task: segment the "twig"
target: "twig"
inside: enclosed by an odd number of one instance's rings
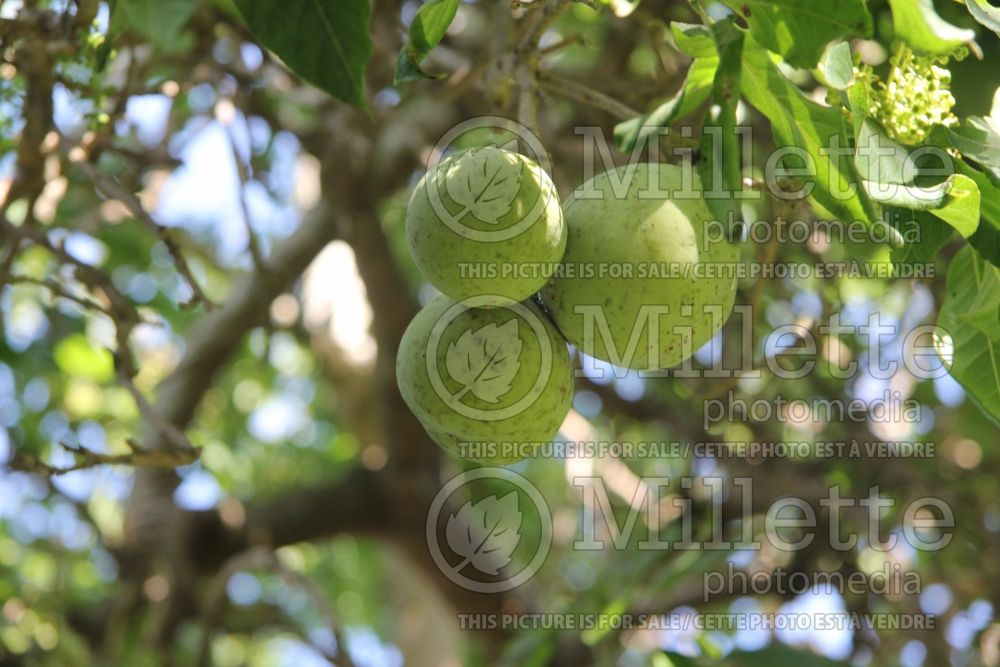
[[[118,351],[115,355],[116,374],[119,384],[125,388],[133,398],[137,405],[142,416],[172,445],[162,451],[184,456],[193,455],[196,451],[182,430],[165,419],[162,414],[151,405],[133,381],[136,371],[132,364],[128,349]]]
[[[542,36],[571,4],[571,0],[550,0],[537,10],[529,13],[525,19],[526,23],[524,32],[521,37],[516,48],[516,52],[523,53],[528,50],[537,50],[538,43]]]
[[[538,80],[542,88],[576,102],[602,110],[621,120],[628,120],[642,114],[638,111],[605,94],[590,88],[581,83],[550,72],[542,71],[538,73]]]
[[[109,176],[101,172],[85,155],[78,154],[77,148],[65,150],[71,163],[77,166],[102,194],[108,197],[119,200],[128,208],[132,215],[145,224],[167,248],[178,270],[192,290],[193,298],[187,305],[195,305],[200,302],[209,311],[216,306],[205,294],[194,276],[190,267],[180,248],[167,228],[156,221],[144,207],[136,195]]]
[[[92,290],[103,292],[110,304],[107,312],[118,325],[129,332],[133,326],[142,321],[133,303],[120,292],[109,277],[95,267],[74,257],[60,244],[52,243],[44,229],[26,225],[15,227],[4,218],[0,218],[0,231],[18,240],[25,238],[49,251],[65,264],[72,266],[78,279]]]
[[[256,270],[260,272],[266,272],[267,268],[256,233],[253,228],[250,210],[245,197],[245,188],[251,177],[249,165],[243,161],[238,151],[231,121],[224,123],[234,162],[240,183],[240,188],[237,194],[248,239],[248,247]]]
[[[63,246],[52,243],[43,230],[26,227],[15,228],[0,218],[0,230],[15,234],[19,233],[58,256],[64,263],[74,266],[78,278],[94,290],[100,289],[109,301],[107,309],[94,301],[93,305],[114,322],[117,348],[114,352],[115,367],[118,381],[133,397],[142,415],[172,446],[173,454],[185,457],[190,456],[195,450],[181,429],[170,423],[145,398],[135,385],[133,379],[138,372],[131,357],[129,342],[132,330],[143,321],[133,303],[126,298],[103,272],[69,254]],[[66,291],[65,297],[78,301],[77,297]]]
[[[115,314],[104,305],[95,300],[83,295],[75,294],[66,286],[52,280],[41,279],[19,274],[13,274],[8,277],[7,282],[11,284],[21,284],[34,285],[49,290],[54,297],[68,300],[77,304],[86,309],[100,313],[114,320]],[[138,313],[136,323],[154,326],[162,326],[162,322],[144,317]]]
[[[532,58],[519,64],[514,72],[519,89],[518,106],[518,122],[529,129],[535,136],[539,138],[538,117],[538,89],[537,66],[536,59]]]
[[[142,450],[133,441],[126,441],[133,452],[127,454],[111,455],[95,452],[79,446],[63,442],[59,445],[79,458],[72,466],[54,466],[45,462],[34,456],[21,454],[15,456],[8,465],[11,470],[34,473],[47,477],[51,477],[107,465],[126,465],[134,467],[172,469],[189,464],[197,459],[197,452],[193,449],[189,452],[180,452],[173,450]]]
[[[539,49],[537,54],[541,57],[554,53],[579,43],[583,42],[582,38],[578,35],[574,35],[570,37],[561,39],[558,41],[548,46]]]
[[[540,136],[538,124],[539,66],[539,45],[541,38],[545,32],[571,4],[571,0],[552,0],[531,13],[525,18],[524,30],[512,55],[514,67],[514,75],[519,89],[518,106],[518,121],[532,132],[536,137]]]
[[[30,276],[14,274],[7,277],[7,282],[14,284],[30,284],[48,289],[54,296],[68,300],[78,304],[86,309],[96,311],[111,317],[112,315],[105,306],[90,298],[72,293],[68,288],[54,281],[34,278]]]

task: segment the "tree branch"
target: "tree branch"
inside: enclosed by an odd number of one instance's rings
[[[79,147],[71,148],[64,146],[64,151],[71,163],[78,167],[103,195],[118,200],[126,206],[133,216],[147,226],[166,247],[179,273],[183,276],[193,293],[192,301],[184,305],[188,307],[201,303],[209,310],[215,307],[214,303],[205,295],[179,246],[167,228],[155,220],[135,194],[108,175],[101,172],[88,158],[83,148]]]
[[[641,113],[616,99],[596,90],[592,89],[581,83],[547,71],[539,71],[538,80],[542,88],[573,101],[602,110],[620,120],[627,120],[638,117]]]

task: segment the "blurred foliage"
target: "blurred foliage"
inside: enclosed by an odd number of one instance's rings
[[[598,441],[822,442],[858,439],[935,442],[936,457],[880,460],[797,458],[774,462],[683,457],[622,460],[623,471],[635,476],[753,475],[758,487],[794,493],[803,480],[859,497],[876,484],[899,502],[882,520],[898,532],[907,500],[934,494],[958,509],[955,541],[944,552],[891,555],[921,577],[925,596],[743,596],[701,602],[702,573],[747,560],[742,553],[641,551],[644,527],[632,534],[628,550],[577,551],[581,493],[567,482],[566,461],[538,460],[513,466],[541,489],[555,521],[554,549],[532,582],[540,607],[555,613],[607,614],[778,611],[819,599],[851,611],[914,613],[931,609],[939,622],[934,629],[840,635],[721,632],[652,632],[587,629],[576,633],[601,665],[841,665],[972,665],[995,619],[1000,573],[1000,430],[951,376],[925,382],[903,372],[889,380],[836,375],[837,361],[903,355],[899,336],[876,351],[862,335],[819,336],[815,373],[804,379],[692,379],[590,378],[580,382],[574,406]],[[239,277],[252,269],[246,226],[267,250],[294,231],[317,178],[309,169],[308,134],[327,107],[326,95],[299,82],[236,22],[232,4],[120,0],[100,5],[93,23],[77,34],[87,48],[56,53],[55,124],[66,137],[111,136],[98,167],[140,196],[174,234],[207,296],[221,302]],[[357,385],[333,382],[315,343],[302,313],[309,308],[301,285],[290,296],[291,318],[271,304],[272,322],[249,333],[202,402],[188,438],[201,451],[198,463],[180,468],[176,504],[188,510],[239,508],[380,464],[344,414]],[[93,666],[99,653],[88,620],[119,594],[125,508],[133,482],[132,470],[104,467],[48,478],[23,472],[0,471],[0,665]],[[34,244],[13,256],[9,273],[34,280],[5,285],[0,299],[0,461],[28,453],[55,467],[75,461],[62,443],[122,455],[144,427],[134,397],[115,380],[112,321],[36,283],[51,280],[74,286],[75,271],[50,250]],[[210,663],[221,667],[324,664],[345,637],[355,665],[402,665],[398,639],[431,602],[403,606],[408,584],[394,553],[376,540],[344,535],[278,549],[280,567],[306,580],[329,601],[340,637],[314,598],[271,568],[249,567],[223,582],[227,610],[210,648]],[[748,343],[757,369],[776,356],[759,334],[796,321],[814,331],[834,313],[859,326],[875,311],[908,329],[955,317],[965,346],[997,350],[992,295],[979,319],[967,273],[956,286],[945,278],[958,260],[985,272],[997,271],[953,234],[922,257],[935,268],[927,279],[890,278],[898,253],[882,242],[847,243],[811,226],[806,239],[774,248],[748,241],[743,260],[814,266],[852,262],[885,268],[885,275],[742,280],[738,304],[753,303],[753,341],[744,341],[742,315],[735,316],[721,335],[723,356]],[[55,158],[42,195],[31,210],[23,199],[8,203],[3,215],[15,227],[32,217],[61,248],[105,272],[145,318],[133,335],[137,387],[150,396],[184,354],[184,336],[202,315],[166,246],[124,207],[96,192],[93,185]],[[567,43],[544,59],[553,72],[587,81],[640,110],[655,112],[678,92],[690,61],[668,22],[701,20],[684,2],[609,2],[601,12],[577,2],[545,33],[545,44]],[[872,36],[852,46],[884,78],[894,39],[909,40],[917,50],[948,51],[971,30],[984,56],[950,63],[957,116],[990,115],[996,89],[1000,41],[957,3],[870,1]],[[764,45],[812,66],[820,52],[764,25],[771,38],[746,55],[767,75],[734,113],[755,127],[756,156],[783,141],[779,127],[794,109],[775,102],[773,85],[793,96],[804,90],[800,105],[840,128],[840,119],[810,70],[789,71]],[[705,401],[878,397],[892,390],[919,403],[920,419],[910,424],[749,418],[707,424],[691,405]],[[362,93],[363,58],[354,53],[349,76],[317,82],[343,99],[371,105],[370,124],[420,116],[450,82],[428,81]],[[572,102],[545,95],[540,112],[562,194],[577,186],[580,160],[571,127],[599,123],[610,137],[614,123]],[[454,70],[454,53],[479,53],[494,29],[489,2],[466,2],[448,32],[418,45],[413,67],[426,56],[426,71]],[[27,77],[7,61],[0,65],[0,180],[9,185],[26,117]],[[413,295],[425,302],[432,296],[406,252],[404,213],[416,170],[406,186],[368,204]],[[542,629],[514,633],[502,650],[509,663],[541,666],[554,654],[561,633]],[[790,565],[804,571],[879,570],[886,557],[863,545],[848,554],[808,553]],[[297,31],[266,37],[259,31],[287,9],[282,3],[235,3],[266,47],[294,49]],[[124,638],[120,665],[169,665],[133,626]],[[181,625],[172,664],[196,664],[203,636],[196,616]],[[743,208],[748,222],[806,214],[758,199]],[[458,648],[465,664],[496,664],[494,650],[472,640]],[[41,0],[34,5],[69,20],[83,3]],[[751,2],[750,27],[767,21],[774,3]],[[328,51],[316,51],[300,69],[333,70]],[[426,9],[406,1],[393,27],[401,28]],[[473,464],[449,459],[442,462],[442,481]],[[612,506],[620,525],[632,499],[612,493]],[[22,3],[0,1],[0,18],[13,21]],[[397,28],[392,46],[375,56],[395,58],[405,41]],[[246,162],[251,177],[241,185],[231,152]],[[274,12],[256,23],[246,8],[266,4]],[[522,534],[526,544],[537,540],[542,527],[529,521]],[[701,123],[706,98],[683,110]],[[942,312],[942,302],[958,287],[963,299]],[[510,102],[508,81],[487,92]],[[676,123],[672,108],[655,116],[657,125]],[[764,519],[759,513],[745,518],[758,534]],[[319,291],[341,294],[347,282],[335,282]],[[714,358],[703,350],[694,364],[704,369]],[[802,11],[793,24],[808,27],[812,13]],[[143,595],[155,599],[157,582],[148,581]],[[711,535],[707,519],[695,527],[697,535]],[[754,566],[775,567],[765,554]],[[480,60],[462,56],[469,70]]]

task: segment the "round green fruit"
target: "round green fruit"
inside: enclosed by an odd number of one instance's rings
[[[497,462],[515,460],[531,453],[534,445],[550,442],[570,409],[573,391],[573,371],[565,342],[537,304],[530,302],[506,302],[491,308],[477,308],[477,298],[458,303],[442,295],[423,308],[409,325],[401,341],[396,364],[397,382],[404,400],[436,442],[453,453]],[[466,442],[479,448],[462,449]]]
[[[631,175],[627,166],[596,176],[575,191],[564,205],[569,237],[562,265],[542,291],[543,302],[566,339],[587,354],[619,366],[642,370],[666,369],[680,363],[712,338],[733,311],[736,284],[732,265],[739,259],[739,247],[725,239],[702,198],[698,176],[688,173],[688,188],[682,188],[684,171],[679,166],[655,164],[636,164]]]
[[[557,265],[566,247],[566,229],[557,192],[549,176],[538,164],[519,154],[491,146],[465,150],[445,158],[422,178],[412,194],[406,213],[406,231],[411,254],[424,277],[444,294],[456,300],[486,296],[479,307],[493,307],[506,300],[520,301],[539,291],[550,272],[543,269]]]

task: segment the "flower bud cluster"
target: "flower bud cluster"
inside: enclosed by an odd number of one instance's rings
[[[885,83],[868,67],[858,70],[857,75],[871,84],[872,93],[869,97],[869,115],[879,121],[894,138],[905,144],[916,145],[923,143],[935,125],[951,126],[959,122],[952,112],[955,101],[950,89],[951,73],[946,66],[950,56],[931,56],[917,55],[904,45],[890,58],[891,70]]]

